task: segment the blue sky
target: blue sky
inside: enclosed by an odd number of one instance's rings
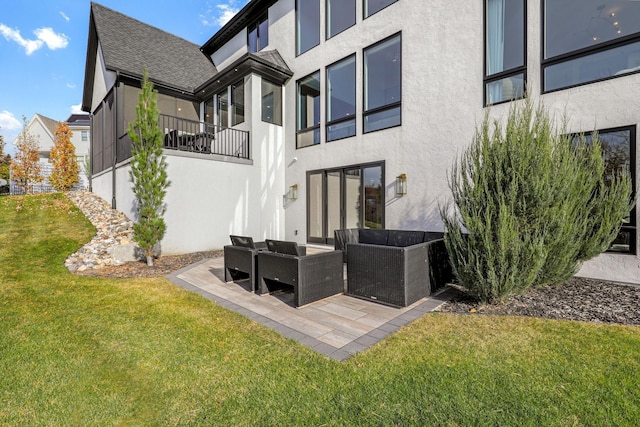
[[[13,153],[12,142],[22,128],[22,116],[26,116],[28,121],[36,113],[61,121],[66,120],[73,111],[79,110],[82,97],[89,20],[90,0],[17,0],[4,3],[0,17],[0,132],[6,143],[5,152]],[[246,4],[249,0],[155,0],[151,2],[135,0],[99,0],[98,3],[200,45],[207,41],[221,26]]]

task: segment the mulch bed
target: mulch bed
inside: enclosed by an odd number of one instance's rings
[[[158,277],[162,277],[195,263],[208,258],[223,257],[223,251],[218,250],[216,251],[210,251],[198,252],[180,255],[163,256],[154,260],[154,266],[147,266],[145,261],[130,262],[117,266],[107,266],[97,269],[89,269],[82,272],[75,273],[83,276],[119,278]]]

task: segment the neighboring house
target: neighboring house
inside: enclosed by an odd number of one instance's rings
[[[157,88],[171,185],[166,198],[167,233],[162,243],[164,254],[221,248],[232,233],[331,245],[335,228],[366,227],[443,230],[438,207],[451,200],[447,181],[454,161],[469,143],[486,113],[503,120],[511,106],[510,100],[522,97],[526,89],[559,117],[567,113],[567,132],[600,131],[611,167],[626,167],[638,189],[637,127],[640,120],[640,2],[604,0],[544,0],[540,3],[523,0],[487,0],[466,3],[463,10],[447,1],[371,0],[253,0],[201,47],[102,6],[92,3],[82,109],[93,114],[92,162],[94,191],[130,216],[134,216],[134,198],[128,176],[131,145],[125,130],[134,119],[143,67]],[[635,208],[611,250],[584,265],[580,275],[640,284],[640,259],[638,255],[638,212]]]
[[[53,169],[53,165],[49,161],[51,149],[54,147],[55,135],[58,121],[36,113],[26,126],[27,131],[33,136],[39,147],[39,160],[41,167],[41,174],[45,179],[40,185],[36,186],[36,192],[40,187],[47,188],[50,186],[48,179]],[[76,157],[80,167],[79,182],[75,188],[88,188],[88,177],[85,171],[85,159],[89,154],[91,122],[89,114],[73,114],[66,120],[72,133],[71,141],[75,148]],[[19,136],[13,142],[14,146],[17,144]]]

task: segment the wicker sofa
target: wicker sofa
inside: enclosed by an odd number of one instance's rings
[[[452,280],[452,272],[443,238],[443,233],[401,230],[361,229],[335,230],[335,249],[342,251],[347,267],[347,295],[401,307],[410,305],[434,291]]]
[[[310,255],[306,255],[295,242],[291,242],[272,240],[266,240],[268,251],[258,253],[258,283],[257,294],[268,293],[281,288],[285,285],[294,287],[294,306],[299,307],[324,298],[344,292],[344,287],[342,253],[338,251],[325,252]]]

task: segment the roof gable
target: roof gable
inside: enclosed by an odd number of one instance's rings
[[[85,78],[85,92],[91,89],[86,83],[92,83],[95,66],[95,57],[98,44],[100,45],[106,69],[133,77],[141,78],[144,67],[148,70],[150,80],[157,84],[164,85],[170,88],[191,93],[198,86],[216,73],[216,68],[200,50],[199,46],[195,44],[96,3],[91,3],[91,14]],[[89,99],[85,93],[84,100]]]

